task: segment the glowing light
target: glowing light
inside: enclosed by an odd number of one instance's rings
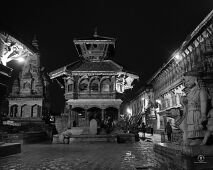
[[[161,100],[158,99],[155,101],[159,104],[161,104]]]
[[[19,63],[20,61],[20,63],[25,61],[26,60],[22,57],[20,57],[16,59]]]
[[[176,63],[180,62],[182,59],[183,58],[181,54],[179,52],[174,54],[174,59]]]
[[[128,115],[132,116],[132,110],[130,108],[126,108],[128,109],[126,110],[128,114]]]

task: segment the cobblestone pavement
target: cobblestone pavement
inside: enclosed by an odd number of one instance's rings
[[[129,170],[143,170],[141,169],[152,170],[157,165],[155,162],[152,142],[138,141],[140,142],[132,143],[119,144],[115,143],[84,143],[62,144],[42,144],[22,145],[22,152],[18,154],[0,159],[0,169],[3,170],[62,170]]]

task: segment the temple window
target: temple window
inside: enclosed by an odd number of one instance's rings
[[[101,91],[104,92],[109,92],[110,90],[110,82],[107,78],[107,80],[102,81],[101,86]]]
[[[10,117],[16,117],[18,112],[18,105],[13,105],[12,107],[11,105]]]
[[[68,92],[73,91],[73,84],[68,84]]]
[[[69,79],[67,82],[67,91],[69,92],[73,91],[73,80]]]
[[[97,44],[93,44],[93,47],[96,48],[97,48]]]
[[[81,81],[79,86],[79,90],[80,92],[84,92],[88,91],[88,80],[85,79]]]
[[[93,92],[97,92],[99,87],[98,86],[99,81],[96,79],[91,82],[91,86],[90,90]]]
[[[83,111],[82,111],[78,113],[78,118],[85,118],[86,116],[84,109]]]
[[[29,82],[25,82],[23,86],[23,89],[27,89],[30,88],[30,83]]]
[[[91,48],[91,44],[86,44],[87,51],[88,50]]]

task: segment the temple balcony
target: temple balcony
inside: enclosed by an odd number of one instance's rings
[[[68,92],[70,93],[65,93],[65,98],[66,100],[73,99],[115,99],[116,97],[116,93],[114,92],[98,92],[94,93],[82,92],[78,93]]]

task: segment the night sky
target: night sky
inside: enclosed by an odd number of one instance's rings
[[[21,1],[15,2],[1,3],[0,25],[0,29],[13,33],[16,37],[30,44],[35,33],[38,39],[41,56],[41,64],[45,67],[47,72],[50,72],[79,59],[73,43],[74,38],[86,37],[93,35],[95,27],[97,27],[99,35],[116,38],[116,54],[113,60],[128,70],[135,73],[140,77],[140,81],[135,83],[135,90],[128,90],[128,93],[134,92],[143,84],[168,60],[170,56],[182,43],[185,39],[206,16],[213,8],[213,4],[212,0],[180,0],[176,1],[168,0],[145,1],[141,0],[135,1],[87,0],[83,1],[61,0],[60,3],[53,2],[44,4],[36,1],[28,2]]]

